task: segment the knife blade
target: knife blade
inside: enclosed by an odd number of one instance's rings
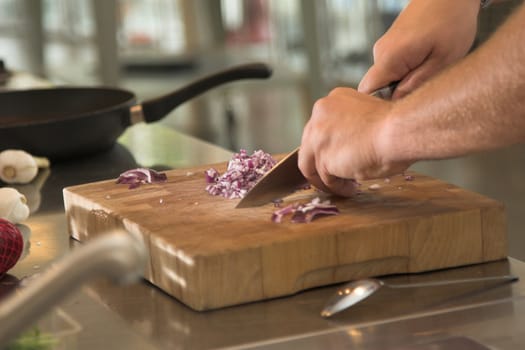
[[[265,174],[237,204],[235,208],[242,208],[258,206],[262,205],[283,197],[294,192],[294,191],[308,183],[306,179],[298,168],[298,152],[299,148],[296,149],[284,157]]]
[[[243,208],[259,206],[282,198],[294,192],[304,186],[308,183],[306,179],[302,174],[298,167],[298,156],[299,146],[283,158],[266,173],[246,194],[237,204],[235,208]],[[394,90],[397,86],[398,82],[394,82],[386,86],[374,91],[370,95],[384,99],[391,99]]]

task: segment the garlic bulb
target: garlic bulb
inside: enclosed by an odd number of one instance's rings
[[[30,215],[38,211],[40,207],[42,198],[41,190],[46,181],[50,174],[50,169],[40,169],[36,177],[30,183],[26,184],[13,184],[9,186],[14,188],[26,197],[27,203],[30,210]]]
[[[12,223],[16,224],[27,219],[29,217],[30,211],[28,206],[26,203],[26,197],[16,190],[16,189],[8,187],[0,188],[0,217],[11,222]]]
[[[38,172],[38,168],[40,167],[44,168],[49,167],[49,161],[45,158],[34,157],[30,154],[22,150],[6,150],[1,152],[0,153],[0,179],[5,182],[11,184],[15,183],[22,184],[29,183],[34,179]]]

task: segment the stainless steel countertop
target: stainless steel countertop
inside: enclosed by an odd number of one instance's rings
[[[356,347],[362,349],[408,348],[413,349],[444,349],[465,348],[474,341],[490,348],[511,349],[525,347],[525,333],[521,329],[525,323],[525,263],[511,258],[502,261],[409,276],[392,276],[387,279],[394,282],[417,281],[514,273],[522,279],[514,284],[487,283],[401,290],[383,289],[365,301],[330,319],[322,319],[319,314],[324,302],[335,292],[336,286],[317,288],[292,296],[205,312],[195,312],[146,281],[128,286],[116,286],[105,280],[91,281],[58,305],[44,320],[59,316],[69,321],[62,345],[63,349],[203,349],[222,348],[257,349],[335,349]],[[132,126],[112,150],[92,157],[54,164],[49,172],[42,173],[36,183],[19,188],[28,196],[34,211],[25,224],[31,231],[29,252],[0,283],[0,298],[16,287],[18,281],[45,270],[49,264],[82,245],[70,239],[67,230],[62,198],[62,187],[117,177],[123,171],[141,165],[161,169],[192,166],[225,161],[230,158],[231,152],[158,124]]]

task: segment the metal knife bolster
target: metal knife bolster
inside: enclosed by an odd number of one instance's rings
[[[302,186],[303,188],[307,183],[307,181],[300,171],[297,165],[298,161],[298,147],[282,159],[259,180],[256,184],[238,203],[236,208],[240,208],[257,206],[269,203],[286,195],[290,194]]]
[[[380,98],[385,100],[389,100],[392,98],[394,91],[398,85],[399,81],[395,81],[384,87],[376,90],[371,93],[372,96]]]

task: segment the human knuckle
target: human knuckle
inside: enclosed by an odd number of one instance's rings
[[[327,98],[321,98],[314,103],[312,111],[312,118],[318,117],[324,115],[326,112],[328,108],[329,102]]]
[[[387,43],[384,36],[382,36],[374,43],[373,48],[373,52],[374,56],[377,56],[382,54],[383,52],[387,51],[385,47]]]
[[[388,36],[384,35],[377,40],[374,44],[372,50],[374,58],[377,61],[386,60],[398,51],[399,43],[400,40],[396,40],[396,44],[395,47],[392,47],[392,39]]]
[[[386,39],[383,37],[376,42],[373,47],[374,62],[389,66],[393,65],[397,65],[401,58],[407,55],[411,50],[412,45],[404,38],[400,38],[396,39],[396,43],[393,47],[391,40]]]
[[[335,87],[329,92],[328,96],[333,96],[346,94],[348,90],[347,88],[343,87]]]

